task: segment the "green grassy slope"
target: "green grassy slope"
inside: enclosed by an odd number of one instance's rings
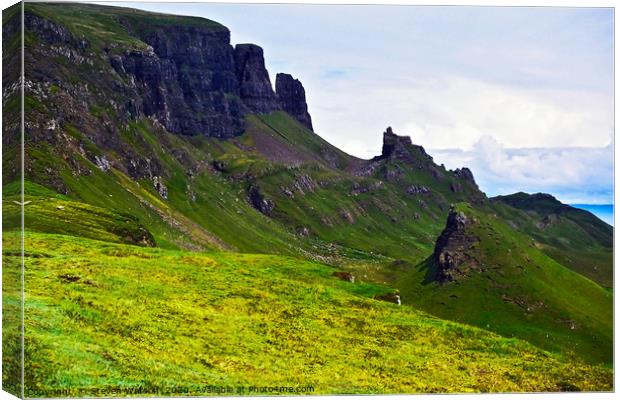
[[[607,369],[589,366],[538,350],[523,341],[502,338],[477,329],[432,318],[407,306],[402,307],[368,298],[387,289],[371,284],[342,282],[331,276],[332,267],[288,257],[229,253],[193,253],[116,244],[75,237],[26,232],[27,245],[31,252],[26,259],[26,389],[38,397],[64,389],[79,397],[93,387],[139,388],[170,394],[180,383],[195,395],[206,385],[314,386],[316,393],[367,393],[592,390],[609,390],[612,376]],[[15,257],[20,235],[5,232],[3,249],[7,258]],[[10,309],[18,301],[12,292],[4,292],[5,305]]]
[[[430,262],[421,264],[415,273],[410,274],[397,284],[403,293],[403,302],[412,304],[435,315],[482,327],[508,337],[517,337],[525,339],[542,348],[569,353],[592,362],[612,363],[613,329],[613,298],[611,293],[592,281],[559,264],[538,249],[531,238],[516,232],[499,218],[478,211],[462,203],[458,208],[475,222],[467,231],[480,240],[468,253],[473,259],[461,267],[464,275],[453,282],[441,284],[432,280],[434,266]]]
[[[257,251],[265,249],[287,254],[295,251],[296,236],[250,207],[246,198],[246,186],[222,178],[210,168],[211,152],[217,154],[217,144],[210,144],[206,139],[194,138],[181,138],[155,128],[147,120],[130,125],[124,132],[122,140],[139,154],[159,160],[165,169],[167,176],[165,180],[169,195],[167,199],[160,197],[150,180],[133,181],[122,171],[112,167],[109,171],[102,171],[88,159],[74,150],[69,150],[73,165],[67,163],[61,155],[45,144],[38,143],[28,147],[29,160],[35,166],[29,170],[27,178],[45,186],[53,186],[45,171],[50,168],[60,172],[68,197],[120,213],[133,215],[150,230],[159,246],[170,248],[205,249],[212,248],[226,248],[247,251]],[[71,127],[65,136],[71,147],[84,147],[95,145],[79,131]],[[192,160],[194,173],[189,177],[187,168],[174,154],[179,154]],[[109,151],[107,155],[112,161],[117,156]],[[74,173],[75,164],[79,164],[80,174]],[[235,145],[227,145],[227,150],[235,149]]]
[[[48,189],[26,181],[26,199],[24,221],[29,230],[49,233],[66,234],[112,242],[138,244],[145,246],[154,246],[155,242],[149,231],[139,224],[136,218],[131,215],[115,213],[107,209],[73,201]],[[20,230],[21,224],[21,186],[18,181],[3,188],[3,222],[4,231],[11,230]]]
[[[548,255],[560,263],[578,272],[608,288],[613,287],[613,227],[602,221],[589,212],[563,204],[551,196],[541,193],[530,195],[523,193],[517,193],[512,195],[495,197],[491,199],[491,209],[519,230],[535,238],[539,243],[539,247]]]
[[[7,233],[3,232],[2,280],[2,389],[19,397],[22,389],[22,345],[22,335],[21,326],[22,308],[21,297],[22,293],[21,286],[21,272],[22,268],[21,257],[21,239],[18,232]]]
[[[333,243],[352,252],[381,253],[393,258],[405,258],[415,263],[426,257],[442,227],[444,214],[450,202],[468,198],[471,193],[451,193],[449,172],[442,170],[442,179],[433,178],[432,172],[399,162],[385,161],[373,175],[361,176],[341,170],[354,167],[359,161],[337,150],[282,112],[259,117],[249,116],[247,132],[238,138],[225,141],[207,138],[175,136],[145,120],[130,124],[123,132],[121,139],[125,146],[141,156],[158,160],[167,175],[162,179],[168,190],[168,199],[162,199],[148,179],[134,182],[123,172],[112,167],[110,171],[102,171],[76,149],[89,148],[113,162],[118,156],[97,146],[81,132],[70,126],[62,137],[70,143],[59,150],[42,143],[28,145],[29,161],[32,165],[26,178],[45,186],[54,187],[47,170],[59,171],[68,197],[120,213],[133,215],[150,230],[158,246],[191,249],[223,247],[242,251],[297,254],[301,251],[314,255],[339,258],[343,252],[328,249]],[[258,184],[266,195],[275,201],[274,216],[266,217],[249,205],[247,191],[250,184]],[[271,161],[258,143],[265,141],[265,137],[272,138],[287,156]],[[424,184],[434,192],[421,196],[407,195],[406,188],[414,184]],[[397,165],[404,172],[397,182],[385,181],[385,170]],[[305,177],[310,179],[312,187],[302,193],[294,189],[298,180]],[[309,237],[299,238],[298,230],[308,228]],[[225,166],[222,172],[212,169],[215,161]],[[283,193],[283,187],[295,191],[293,197]],[[331,166],[329,160],[336,160],[338,168]],[[356,193],[356,188],[364,188],[364,192]],[[354,221],[346,220],[349,213]]]

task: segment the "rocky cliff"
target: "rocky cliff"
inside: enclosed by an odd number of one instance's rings
[[[304,87],[299,80],[292,77],[291,75],[283,73],[278,73],[276,77],[276,91],[279,101],[281,109],[285,111],[295,118],[310,130],[313,130],[311,118],[308,112]]]
[[[136,117],[142,114],[154,117],[165,126],[168,131],[176,134],[227,137],[234,136],[243,130],[244,107],[238,96],[238,84],[230,40],[230,33],[226,28],[167,26],[154,26],[152,30],[135,29],[131,26],[127,26],[128,31],[133,29],[136,36],[150,46],[143,50],[125,50],[118,56],[110,56],[110,63],[121,77],[135,87],[139,99],[131,109]]]
[[[114,25],[108,34],[121,36],[122,40],[105,41],[106,35],[89,36],[90,32],[73,26],[65,27],[52,20],[54,14],[39,13],[36,6],[26,9],[26,27],[35,37],[27,51],[33,60],[47,58],[48,62],[30,63],[32,80],[37,85],[71,81],[69,76],[62,76],[67,62],[81,65],[84,78],[116,94],[122,102],[114,106],[123,112],[117,116],[125,122],[146,116],[156,120],[171,133],[192,136],[200,135],[212,137],[229,138],[241,134],[245,128],[245,116],[250,113],[268,113],[278,110],[290,111],[293,116],[311,128],[310,117],[307,111],[303,86],[295,79],[293,87],[285,85],[281,96],[277,96],[273,89],[265,66],[262,48],[253,44],[240,44],[233,48],[230,42],[230,33],[227,28],[215,22],[200,18],[181,17],[174,23],[143,12],[132,12],[121,9],[106,10],[103,14]],[[85,108],[105,108],[95,96],[91,96]],[[114,96],[101,94],[108,100]]]
[[[259,46],[252,44],[238,44],[235,48],[234,55],[236,74],[239,87],[239,94],[243,102],[252,112],[259,113],[268,113],[279,109],[279,105],[271,84],[268,72],[265,67],[263,51]]]

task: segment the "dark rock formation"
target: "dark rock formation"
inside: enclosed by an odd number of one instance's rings
[[[112,67],[133,86],[138,93],[138,99],[131,104],[129,108],[133,114],[142,114],[155,117],[169,132],[186,135],[202,135],[220,137],[230,137],[240,134],[244,127],[244,106],[238,96],[238,86],[232,48],[230,44],[230,33],[224,26],[219,29],[187,26],[163,25],[143,30],[137,28],[135,33],[139,38],[151,46],[151,49],[125,51],[118,57],[111,57],[110,62]],[[131,31],[135,28],[130,25],[127,29]]]
[[[383,144],[381,157],[384,158],[392,157],[395,158],[407,158],[410,156],[407,147],[412,146],[412,142],[410,136],[399,136],[394,133],[391,127],[388,127],[383,135]]]
[[[234,56],[236,76],[239,84],[239,95],[244,104],[254,113],[269,113],[279,108],[278,101],[271,85],[270,78],[265,66],[262,48],[253,44],[239,44],[235,46]]]
[[[383,134],[383,144],[381,156],[374,158],[377,159],[395,159],[408,162],[418,166],[418,167],[422,167],[432,161],[432,157],[427,154],[422,146],[412,144],[411,138],[408,136],[399,136],[394,133],[391,127],[388,127]],[[416,162],[418,161],[423,161],[423,163]]]
[[[222,172],[228,172],[228,169],[225,163],[221,161],[217,160],[214,160],[212,163],[213,168],[217,171]]]
[[[461,178],[470,182],[475,182],[474,177],[470,169],[465,167],[461,168],[457,168],[454,172],[454,173],[457,177]]]
[[[171,133],[226,138],[237,136],[245,130],[245,116],[249,113],[266,113],[278,110],[289,112],[307,126],[311,127],[303,88],[298,81],[284,75],[280,79],[281,96],[276,96],[264,65],[263,50],[254,44],[241,44],[233,48],[230,43],[230,33],[227,28],[215,22],[200,18],[180,19],[175,23],[140,13],[118,11],[114,19],[119,23],[114,29],[125,32],[132,40],[125,42],[90,43],[83,35],[55,21],[27,11],[24,16],[27,29],[37,38],[27,48],[24,56],[32,88],[45,92],[53,82],[58,95],[51,97],[44,93],[33,97],[44,99],[50,115],[56,116],[52,126],[70,124],[90,138],[96,144],[123,154],[116,128],[137,119],[148,117]],[[19,18],[14,18],[2,27],[7,37],[19,28]],[[82,66],[79,79],[66,68],[67,63]],[[106,129],[92,129],[98,123]],[[93,116],[90,110],[100,110]],[[102,120],[93,123],[93,117]],[[36,121],[40,125],[49,121]],[[68,105],[65,95],[71,98]]]
[[[451,208],[447,221],[446,226],[437,240],[432,258],[433,262],[437,268],[436,274],[436,278],[439,282],[443,283],[455,280],[460,274],[459,267],[464,263],[473,259],[466,253],[478,240],[478,238],[469,233],[467,229],[472,222],[464,213]]]
[[[293,78],[291,75],[283,73],[278,73],[276,77],[276,93],[282,110],[288,113],[309,129],[313,130],[311,118],[308,112],[304,87],[299,80]]]
[[[469,168],[464,167],[462,168],[457,168],[454,172],[455,176],[468,182],[472,184],[476,187],[478,187],[475,181],[473,174]]]
[[[265,197],[257,185],[251,185],[248,192],[250,203],[253,207],[262,213],[268,216],[272,214],[275,205],[274,201]]]

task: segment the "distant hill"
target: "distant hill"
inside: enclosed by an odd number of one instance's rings
[[[584,210],[590,212],[603,221],[608,224],[612,226],[614,225],[613,216],[614,218],[614,208],[613,204],[569,204],[573,207]]]
[[[541,193],[535,194],[517,193],[512,195],[495,197],[491,199],[495,211],[514,227],[538,240],[541,249],[555,260],[596,281],[606,287],[613,287],[613,227],[604,222],[588,211],[576,208],[562,203],[550,195]],[[511,208],[503,208],[506,204]]]

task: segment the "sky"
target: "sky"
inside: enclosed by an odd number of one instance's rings
[[[231,43],[254,43],[263,47],[272,82],[277,72],[288,72],[303,82],[316,133],[343,150],[358,157],[367,158],[380,154],[383,130],[390,125],[398,135],[407,135],[447,168],[470,167],[480,186],[489,196],[520,191],[550,193],[566,203],[613,204],[613,78],[613,10],[608,8],[407,6],[160,3],[113,3],[118,5],[169,13],[200,16],[218,21],[231,29]]]

